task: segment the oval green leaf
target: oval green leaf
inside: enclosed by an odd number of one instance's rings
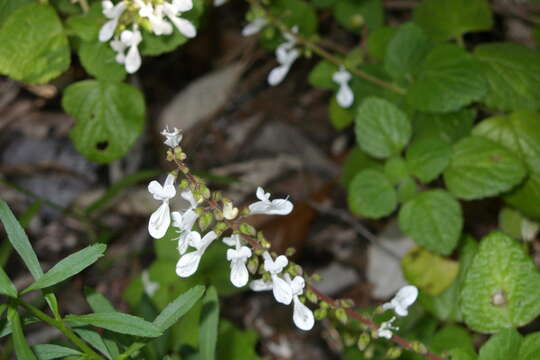
[[[406,157],[407,164],[409,171],[423,183],[428,183],[434,180],[443,172],[450,162],[452,151],[451,146],[445,141],[436,138],[426,139],[413,142],[407,150]]]
[[[381,171],[374,169],[367,169],[358,173],[351,182],[348,189],[348,203],[352,212],[358,215],[370,218],[380,218],[391,214],[397,208],[397,193],[389,179]]]
[[[439,254],[448,255],[454,250],[458,243],[463,226],[463,217],[460,204],[448,192],[441,190],[431,190],[423,193],[409,201],[400,209],[399,216],[399,224],[402,231],[413,239],[418,244],[430,250]]]

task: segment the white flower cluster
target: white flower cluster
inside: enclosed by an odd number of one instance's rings
[[[142,40],[142,35],[137,20],[141,21],[145,20],[150,24],[151,30],[156,36],[172,34],[174,30],[173,24],[181,34],[188,38],[192,38],[196,36],[196,30],[193,24],[187,20],[181,17],[182,13],[190,10],[194,7],[192,0],[165,0],[161,1],[143,0],[121,0],[116,5],[110,0],[104,0],[102,3],[103,14],[108,20],[101,28],[99,34],[99,39],[102,43],[110,41],[111,48],[117,53],[116,58],[117,62],[124,65],[127,73],[134,73],[140,68],[142,61],[138,47]],[[131,25],[131,29],[127,29],[120,32],[116,31],[121,23],[122,15],[128,12],[132,12],[132,15],[136,20],[130,24],[121,24],[125,26]]]
[[[399,316],[403,317],[408,315],[408,309],[416,300],[418,296],[418,289],[414,286],[408,285],[401,288],[392,300],[382,305],[382,310],[388,310],[392,309]],[[397,317],[392,317],[389,321],[383,322],[377,330],[377,335],[382,338],[391,339],[394,331],[400,329],[392,325],[396,318]]]
[[[193,275],[197,270],[202,257],[207,249],[218,236],[215,231],[210,231],[204,234],[192,230],[195,223],[199,216],[196,210],[198,203],[194,195],[189,189],[183,190],[179,195],[190,204],[186,209],[171,212],[169,204],[170,200],[176,196],[176,189],[174,184],[176,177],[169,173],[163,185],[156,181],[152,181],[148,186],[148,190],[155,200],[161,201],[161,205],[151,214],[148,226],[148,231],[152,237],[158,239],[163,237],[172,223],[177,233],[178,249],[180,256],[176,266],[177,275],[184,278]],[[272,290],[277,301],[287,305],[294,303],[293,320],[298,327],[303,330],[310,330],[314,325],[314,316],[311,310],[300,301],[299,297],[304,293],[305,281],[301,276],[295,276],[292,280],[289,274],[282,272],[288,264],[288,260],[283,254],[274,260],[267,251],[262,254],[264,261],[264,268],[270,276],[271,280],[267,281],[260,279],[251,282],[250,286],[254,291]],[[223,242],[230,247],[225,255],[230,263],[230,279],[232,284],[237,287],[242,287],[247,285],[249,281],[249,272],[247,268],[247,261],[253,254],[251,249],[245,245],[239,234],[234,234],[229,237],[224,237]],[[288,215],[293,209],[293,204],[287,199],[270,199],[271,195],[258,186],[256,194],[259,201],[249,205],[249,214]],[[165,137],[164,143],[172,148],[177,147],[182,139],[182,133],[177,129],[170,131],[166,128],[162,133]],[[223,217],[229,220],[235,219],[238,214],[238,209],[232,206],[231,202],[225,202],[223,209]],[[192,247],[192,251],[187,250]]]
[[[354,94],[349,86],[349,82],[351,79],[351,75],[342,65],[339,70],[333,74],[332,80],[339,85],[339,89],[336,98],[337,102],[341,107],[348,108],[353,104],[354,100]]]

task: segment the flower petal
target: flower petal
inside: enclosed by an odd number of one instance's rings
[[[301,295],[305,286],[305,280],[300,276],[295,276],[295,277],[291,282],[290,284],[292,289],[293,295]]]
[[[161,184],[158,181],[154,180],[149,183],[147,188],[148,188],[149,193],[153,195],[154,199],[162,201],[163,188]]]
[[[308,307],[299,300],[297,296],[295,296],[294,299],[293,316],[293,320],[296,326],[302,330],[307,331],[311,330],[313,328],[315,321],[313,313]]]
[[[125,68],[127,72],[131,74],[136,72],[140,67],[142,63],[142,59],[141,57],[137,46],[131,46],[129,49],[125,59]]]
[[[227,245],[232,247],[236,246],[237,241],[239,241],[238,235],[237,234],[233,234],[233,235],[229,237],[225,237],[222,239],[223,243]]]
[[[267,214],[270,208],[269,204],[263,201],[259,201],[252,204],[250,204],[248,208],[249,208],[250,214]]]
[[[105,42],[111,39],[113,36],[118,23],[118,19],[113,19],[111,20],[106,22],[101,28],[99,33],[99,37],[98,37],[100,42]]]
[[[170,211],[168,203],[164,202],[158,208],[151,216],[149,220],[148,226],[148,230],[151,236],[156,239],[159,239],[163,237],[167,231],[171,222]]]
[[[263,188],[259,186],[256,191],[256,197],[261,201],[269,201],[270,194],[265,192]]]
[[[177,11],[184,12],[191,10],[193,8],[193,4],[192,0],[173,0],[173,6]]]
[[[270,215],[287,215],[292,212],[293,208],[293,204],[288,200],[284,199],[276,199],[274,200],[273,200],[271,204],[272,204],[271,208],[267,213]]]
[[[171,21],[176,27],[181,34],[188,38],[193,38],[196,36],[197,32],[195,26],[189,21],[185,19],[178,17],[170,16],[169,18]]]
[[[283,279],[276,275],[272,276],[273,285],[272,290],[273,290],[273,294],[276,300],[280,303],[287,305],[291,304],[292,298],[292,290],[290,285]]]
[[[249,286],[251,290],[258,292],[271,290],[273,287],[273,282],[271,281],[264,281],[261,279],[257,279],[259,280],[255,280],[251,281]]]
[[[182,256],[177,263],[176,268],[176,274],[181,277],[185,278],[190,276],[196,272],[202,255],[199,251],[193,251]]]
[[[290,69],[290,65],[281,65],[271,70],[271,72],[269,73],[267,81],[268,81],[269,85],[274,86],[275,86],[281,83],[285,78]]]
[[[288,260],[286,256],[282,255],[280,255],[275,259],[274,264],[276,271],[277,272],[281,272],[285,266],[286,267],[288,264]]]
[[[230,279],[232,283],[235,287],[242,287],[246,285],[249,279],[249,274],[246,266],[244,261],[241,260],[231,261],[231,268]]]
[[[340,87],[338,92],[336,96],[336,100],[339,105],[344,108],[348,108],[353,105],[354,99],[354,94],[351,89],[347,84],[342,84]]]

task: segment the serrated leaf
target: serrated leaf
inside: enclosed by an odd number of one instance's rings
[[[502,329],[501,331],[491,337],[482,347],[479,352],[479,356],[478,360],[507,360],[512,358],[518,354],[523,340],[522,336],[514,329]]]
[[[12,341],[15,352],[17,359],[32,360],[37,360],[36,357],[30,348],[24,335],[19,315],[16,308],[12,307],[8,307],[8,320],[11,325],[12,333]]]
[[[445,185],[458,198],[469,200],[478,199],[493,196],[507,191],[521,183],[528,171],[519,159],[503,147],[483,137],[472,136],[463,139],[454,146],[451,162],[444,174]]]
[[[400,209],[399,216],[399,224],[402,231],[413,239],[418,244],[434,252],[445,255],[449,255],[454,250],[458,243],[463,226],[463,217],[460,205],[448,192],[441,190],[431,190],[423,193],[408,202]]]
[[[381,171],[374,169],[367,169],[358,173],[351,182],[348,188],[348,201],[349,207],[353,213],[370,218],[380,218],[391,214],[397,206],[397,193],[389,179]]]
[[[408,252],[402,259],[402,265],[404,276],[408,282],[418,287],[423,292],[429,295],[435,296],[439,295],[449,287],[454,282],[459,270],[459,263],[445,258],[420,247],[415,247]]]
[[[67,38],[55,10],[51,6],[34,3],[16,9],[7,19],[0,29],[0,72],[16,80],[31,83],[44,83],[56,77],[68,69],[70,62],[70,53]]]
[[[32,0],[0,0],[0,27],[4,21],[16,10],[20,7],[21,7],[34,1]]]
[[[526,110],[520,110],[506,116],[495,116],[484,120],[477,125],[473,130],[473,134],[485,137],[505,147],[521,158],[527,164],[530,172],[540,173],[540,114],[534,111]]]
[[[162,333],[155,325],[138,317],[131,315],[118,312],[100,312],[83,315],[69,315],[64,318],[68,321],[75,321],[109,330],[115,332],[130,335],[146,337],[159,337]]]
[[[491,29],[493,22],[492,16],[489,4],[487,0],[425,0],[415,9],[414,16],[414,21],[423,27],[432,38],[438,41],[444,41],[452,38],[459,37],[468,32],[484,31]]]
[[[477,356],[475,353],[471,353],[465,350],[457,348],[458,349],[453,349],[449,351],[449,355],[451,356],[451,360],[477,360]]]
[[[342,172],[342,177],[341,182],[343,186],[347,188],[352,180],[358,172],[369,168],[382,169],[383,167],[381,162],[377,160],[372,158],[363,152],[359,147],[354,147],[349,153],[343,165]]]
[[[122,82],[126,76],[126,72],[123,66],[115,61],[116,54],[109,44],[100,42],[96,39],[93,41],[82,41],[78,50],[78,53],[81,63],[87,72],[99,80],[106,80],[116,82]]]
[[[97,2],[92,4],[89,11],[83,14],[70,16],[66,20],[66,27],[70,33],[79,37],[85,41],[97,41],[100,29],[106,20],[102,13],[102,7],[101,3]]]
[[[33,350],[37,356],[38,360],[48,360],[62,358],[70,356],[75,356],[82,355],[82,353],[74,349],[58,345],[52,344],[40,344],[33,347]]]
[[[400,153],[409,141],[411,136],[411,125],[405,113],[401,111],[398,107],[386,100],[372,97],[364,100],[360,105],[357,110],[355,122],[355,130],[357,142],[360,147],[371,156],[378,158],[386,158]]]
[[[436,47],[428,53],[418,70],[418,75],[410,87],[407,94],[407,102],[417,110],[428,112],[449,112],[456,111],[469,104],[482,98],[487,90],[487,84],[482,72],[482,65],[463,49],[456,45],[444,44]]]
[[[216,350],[217,336],[219,321],[219,302],[216,289],[214,287],[210,287],[207,291],[203,299],[203,307],[201,311],[201,315],[199,335],[199,345],[200,351],[199,355],[201,360],[214,360],[216,357]]]
[[[401,26],[397,32],[389,42],[384,59],[385,70],[395,79],[411,79],[418,69],[419,65],[430,49],[431,44],[423,30],[416,24],[410,22]]]
[[[370,97],[378,97],[389,101],[400,107],[405,101],[405,97],[387,88],[385,88],[356,76],[353,76],[351,81],[350,86],[354,94],[358,94],[357,99],[364,99]],[[358,69],[367,74],[389,83],[392,83],[392,78],[385,72],[383,63],[368,63],[358,66]]]
[[[59,283],[77,274],[98,260],[103,254],[106,249],[106,244],[98,244],[90,246],[70,255],[59,262],[35,282],[23,291],[26,292],[49,287]]]
[[[540,358],[540,332],[536,332],[526,336],[520,347],[518,360],[535,360]],[[515,354],[512,355],[515,356]]]
[[[421,181],[424,183],[429,183],[439,176],[449,164],[452,154],[452,148],[447,142],[436,138],[426,139],[413,142],[407,150],[406,157],[407,164],[409,171]]]
[[[397,28],[385,27],[380,27],[371,33],[367,39],[367,48],[370,54],[374,59],[381,60],[385,58],[388,46],[388,45],[398,30]]]
[[[484,99],[485,103],[491,108],[505,111],[527,109],[540,109],[540,52],[515,43],[491,43],[479,45],[475,48],[474,55],[482,64],[482,69],[488,82],[488,91]]]
[[[453,349],[460,349],[469,354],[475,354],[475,347],[471,335],[464,327],[456,325],[447,325],[436,333],[429,343],[430,347],[430,350],[440,354]]]
[[[392,184],[397,185],[403,180],[408,177],[409,173],[405,160],[400,156],[396,156],[387,160],[384,165],[384,172],[387,177],[391,182]]]
[[[381,0],[367,0],[363,1],[349,0],[341,0],[336,3],[334,10],[334,15],[337,21],[343,26],[349,30],[357,32],[364,24],[371,30],[375,30],[384,24],[384,11]]]
[[[487,333],[492,333],[508,327],[517,327],[527,324],[540,314],[540,292],[537,291],[540,286],[540,274],[529,257],[525,254],[522,247],[519,243],[503,233],[495,232],[484,238],[469,270],[466,276],[462,296],[461,308],[467,325],[475,331]]]
[[[504,199],[506,203],[517,208],[525,215],[532,218],[540,219],[540,206],[537,205],[540,203],[540,173],[534,173],[529,176],[525,182],[508,194],[504,195]]]
[[[419,140],[428,138],[437,138],[445,141],[451,144],[469,135],[473,127],[474,120],[477,112],[473,109],[464,109],[459,111],[441,114],[416,112],[413,119],[413,128],[414,140]]]
[[[156,327],[162,331],[164,331],[174,324],[186,313],[190,310],[201,297],[205,290],[204,286],[196,286],[181,295],[172,302],[168,304],[166,308],[156,317],[153,323]]]
[[[401,204],[411,200],[417,196],[419,192],[417,184],[415,180],[411,176],[407,176],[407,177],[401,180],[397,187],[398,196],[398,200]]]
[[[2,267],[0,267],[0,294],[3,294],[12,297],[17,297],[17,289],[7,275]]]
[[[76,123],[70,134],[76,148],[90,160],[103,163],[111,162],[123,156],[131,147],[142,130],[144,124],[145,108],[143,95],[137,89],[127,84],[92,80],[87,80],[72,84],[64,90],[62,102],[65,111],[76,119]]]

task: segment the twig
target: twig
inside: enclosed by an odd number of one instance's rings
[[[313,42],[294,32],[283,22],[271,13],[264,7],[260,3],[258,0],[246,0],[252,5],[262,9],[269,21],[279,28],[283,32],[291,36],[297,42],[305,46],[321,57],[329,61],[338,66],[342,66],[352,73],[363,79],[373,83],[379,86],[392,91],[401,95],[406,94],[406,91],[402,88],[394,84],[390,83],[368,74],[354,67],[349,66],[342,60],[327,51]]]

